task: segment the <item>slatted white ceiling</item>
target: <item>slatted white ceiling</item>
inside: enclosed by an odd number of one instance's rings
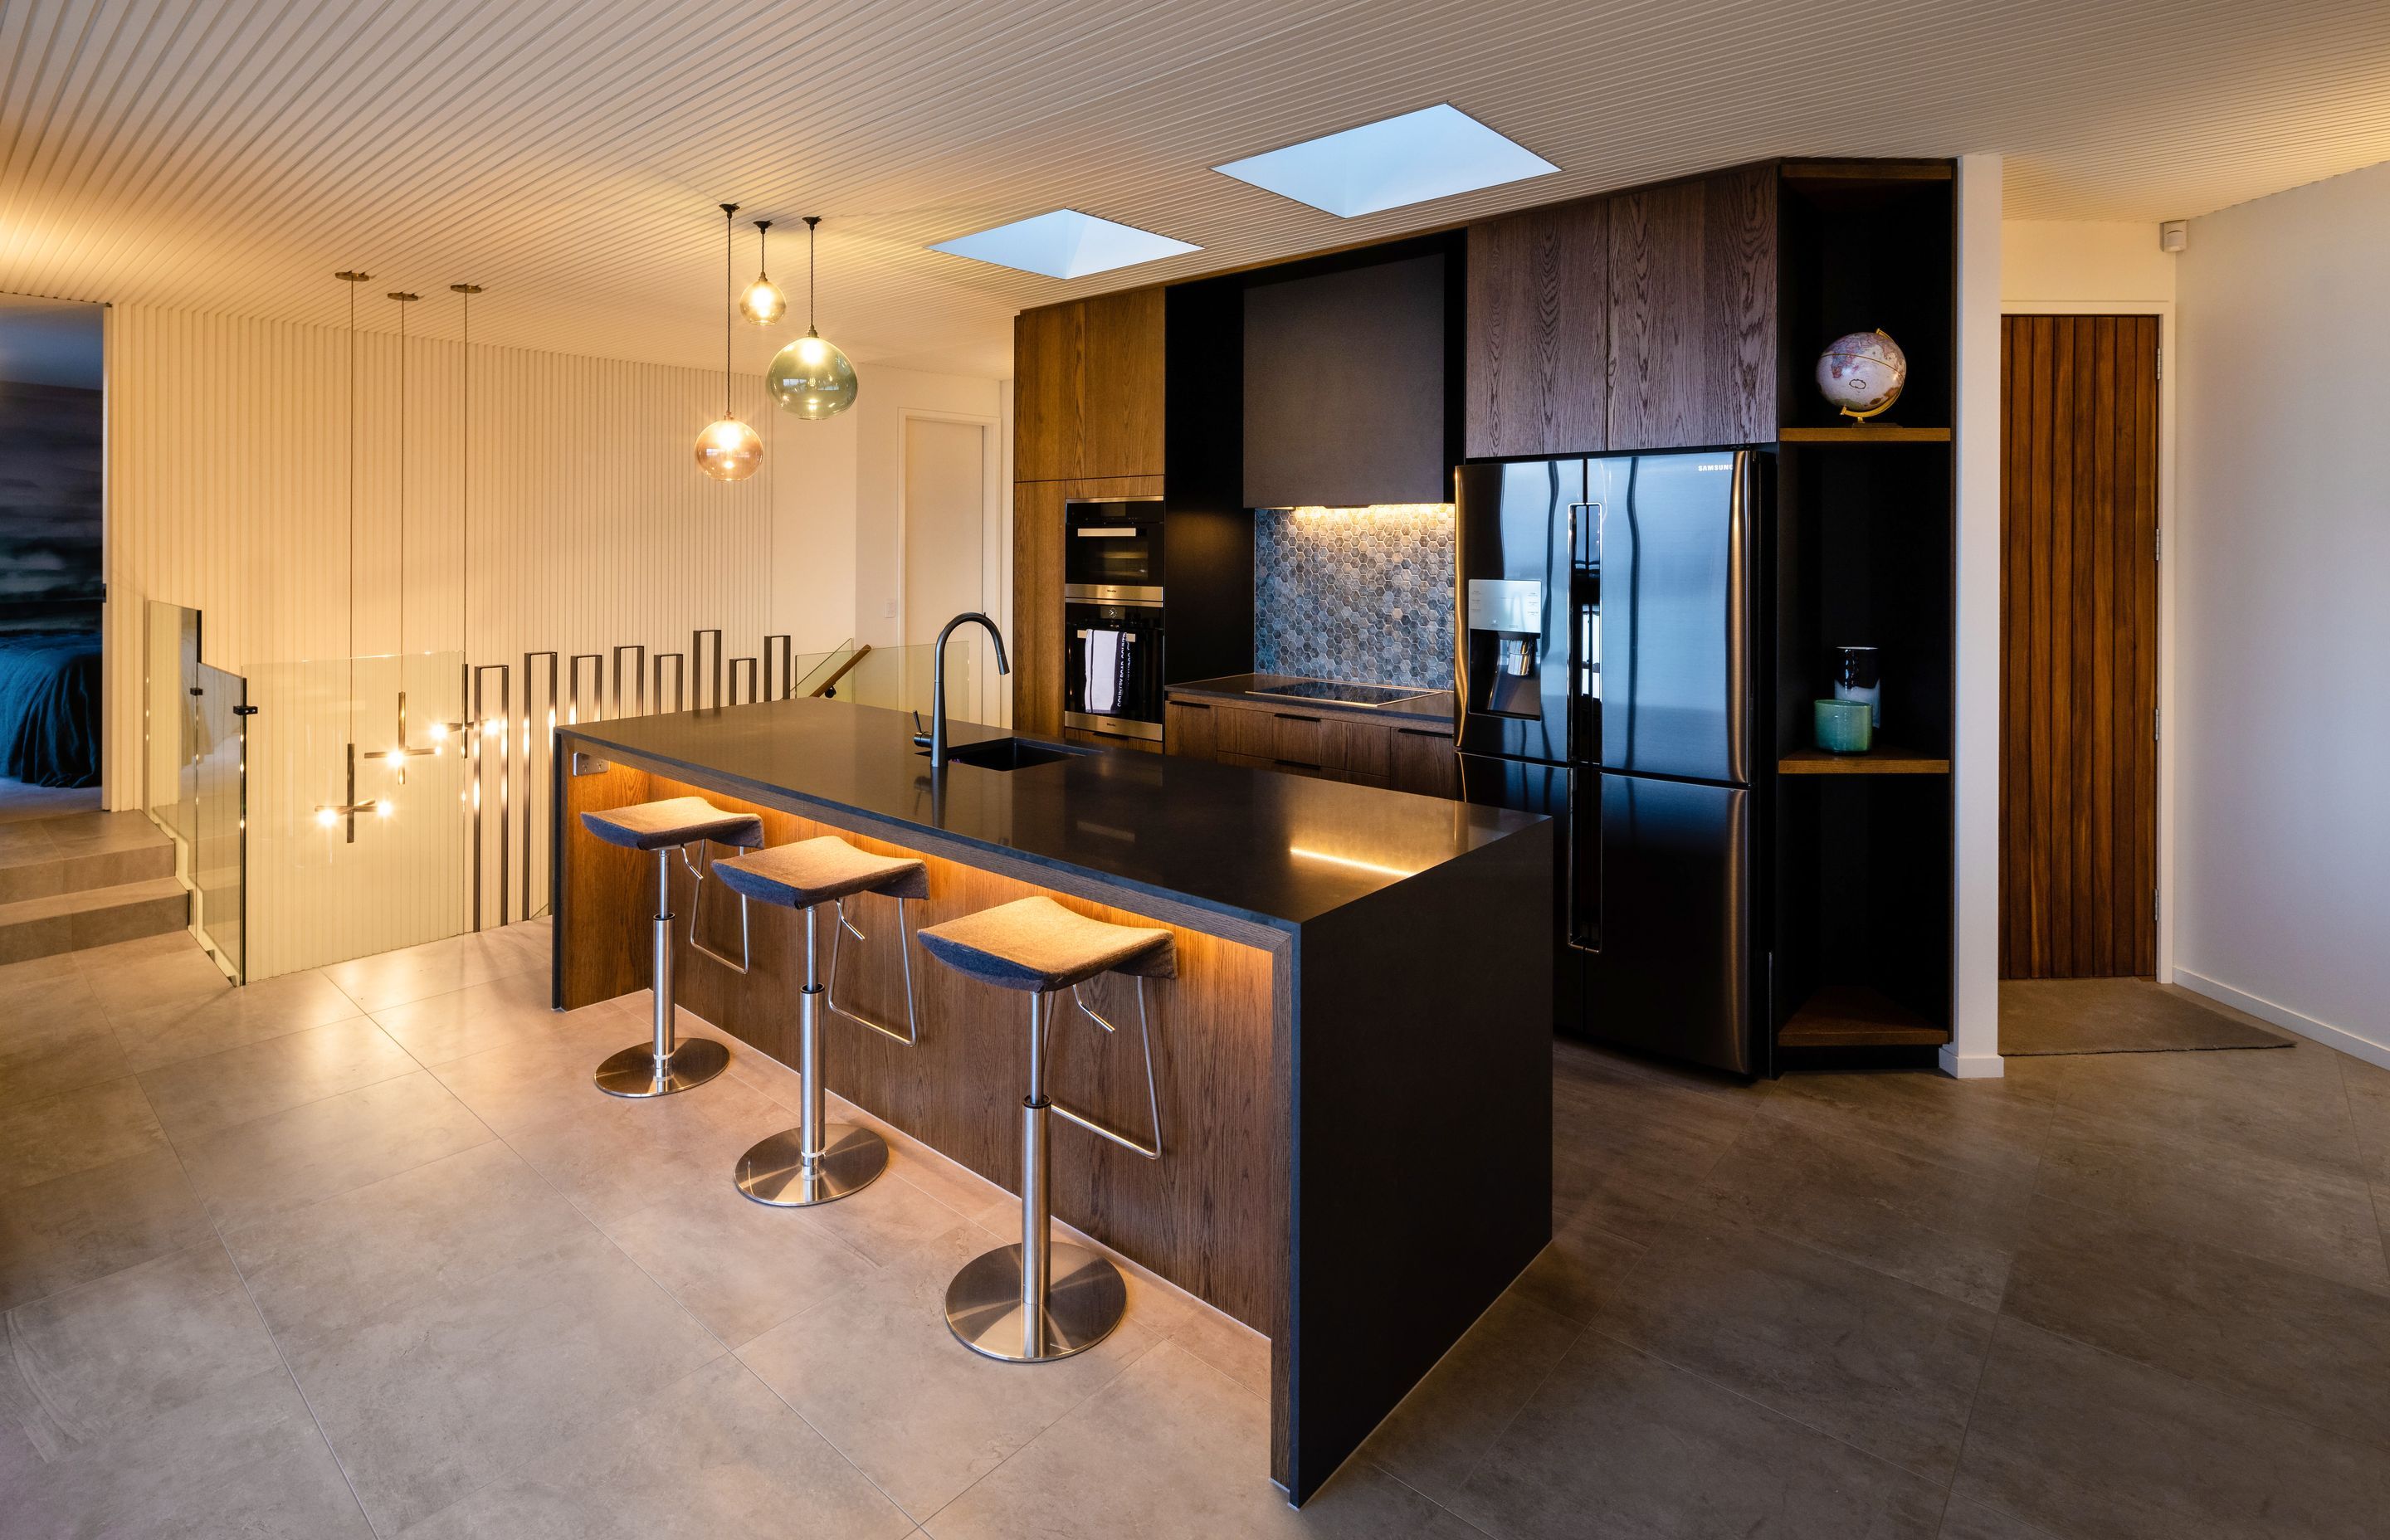
[[[772,271],[794,294],[803,280],[801,213],[822,213],[822,329],[860,359],[1000,367],[1020,306],[1444,225],[1477,214],[1780,153],[1924,155],[2005,151],[2014,217],[2152,219],[2190,215],[2390,157],[2390,5],[2363,0],[1985,0],[1874,8],[1840,0],[853,0],[808,5],[760,0],[0,0],[0,289],[333,324],[343,315],[341,266],[430,295],[411,324],[428,335],[455,335],[448,282],[479,281],[477,338],[589,354],[700,365],[720,358],[721,200],[777,220]],[[1561,164],[1560,175],[1343,222],[1208,172],[1209,164],[1446,99]],[[1200,243],[1202,253],[1066,284],[923,250],[926,244],[1064,204]],[[740,366],[758,366],[773,344],[741,327]],[[755,268],[753,236],[742,223],[734,268],[742,282]]]

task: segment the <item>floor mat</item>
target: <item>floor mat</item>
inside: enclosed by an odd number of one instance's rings
[[[2138,978],[2004,981],[2000,984],[1999,1050],[2003,1055],[2053,1055],[2285,1047],[2294,1041],[2184,990]]]

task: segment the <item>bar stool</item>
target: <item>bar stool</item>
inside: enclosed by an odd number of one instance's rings
[[[1123,926],[1087,918],[1043,896],[1017,900],[919,931],[919,941],[933,956],[973,980],[1029,994],[1029,1088],[1022,1104],[1022,1240],[983,1253],[951,1280],[944,1303],[947,1324],[963,1344],[988,1357],[1015,1362],[1042,1362],[1069,1356],[1097,1344],[1115,1328],[1125,1308],[1125,1285],[1116,1266],[1092,1250],[1050,1240],[1047,1119],[1049,1111],[1150,1161],[1161,1158],[1161,1134],[1144,980],[1175,975],[1175,944],[1168,930]],[[1048,1097],[1045,1085],[1053,995],[1068,988],[1079,1010],[1110,1034],[1117,1029],[1086,1002],[1081,986],[1106,971],[1135,976],[1149,1094],[1151,1141],[1131,1137]]]
[[[678,848],[687,866],[686,845],[710,841],[743,849],[757,849],[765,841],[760,817],[726,812],[693,795],[582,815],[584,826],[594,837],[614,845],[657,855],[657,897],[652,933],[653,1031],[651,1043],[625,1048],[607,1058],[594,1072],[598,1089],[620,1097],[658,1097],[699,1085],[719,1074],[728,1062],[728,1049],[719,1042],[702,1037],[680,1044],[676,1035],[669,877],[670,856]],[[702,903],[702,874],[699,874],[698,906]]]
[[[920,859],[870,854],[834,836],[820,836],[718,863],[713,867],[726,887],[750,899],[801,910],[805,918],[805,974],[801,998],[800,1071],[803,1097],[800,1126],[773,1135],[752,1147],[739,1161],[735,1180],[741,1193],[757,1202],[778,1207],[805,1207],[838,1200],[869,1184],[882,1173],[889,1158],[886,1143],[877,1132],[850,1123],[827,1122],[819,1030],[820,1005],[909,1047],[919,1042],[910,946],[902,947],[907,1017],[905,1032],[838,1005],[835,995],[845,933],[867,940],[846,917],[845,899],[863,893],[882,893],[896,899],[900,943],[905,934],[905,902],[928,896],[927,865]],[[835,906],[837,920],[829,982],[826,992],[816,975],[816,910],[825,902]]]

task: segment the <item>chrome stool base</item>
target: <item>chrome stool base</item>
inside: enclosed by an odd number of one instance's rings
[[[1056,1241],[1048,1246],[1050,1275],[1041,1329],[1033,1333],[1023,1306],[1022,1246],[1011,1243],[979,1255],[954,1277],[945,1294],[945,1317],[952,1332],[964,1345],[987,1357],[1010,1362],[1042,1362],[1069,1357],[1097,1345],[1116,1328],[1125,1310],[1125,1281],[1110,1260],[1083,1247]]]
[[[620,1050],[607,1059],[595,1071],[594,1080],[598,1089],[617,1097],[642,1098],[666,1096],[701,1084],[719,1075],[729,1063],[729,1052],[724,1044],[709,1038],[690,1038],[680,1042],[664,1059],[659,1059],[650,1042]]]
[[[753,1201],[773,1207],[800,1208],[830,1202],[854,1193],[876,1180],[887,1168],[889,1152],[885,1140],[875,1130],[842,1123],[830,1123],[823,1131],[823,1149],[809,1169],[804,1159],[803,1129],[789,1129],[761,1140],[741,1156],[735,1174],[739,1191]]]

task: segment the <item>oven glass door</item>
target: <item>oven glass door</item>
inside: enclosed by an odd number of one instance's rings
[[[1089,597],[1155,597],[1163,584],[1162,504],[1154,502],[1068,503],[1065,514],[1064,581],[1072,588],[1106,590]]]
[[[1084,730],[1159,739],[1163,725],[1163,633],[1160,609],[1149,605],[1071,604],[1065,606],[1065,724]]]

